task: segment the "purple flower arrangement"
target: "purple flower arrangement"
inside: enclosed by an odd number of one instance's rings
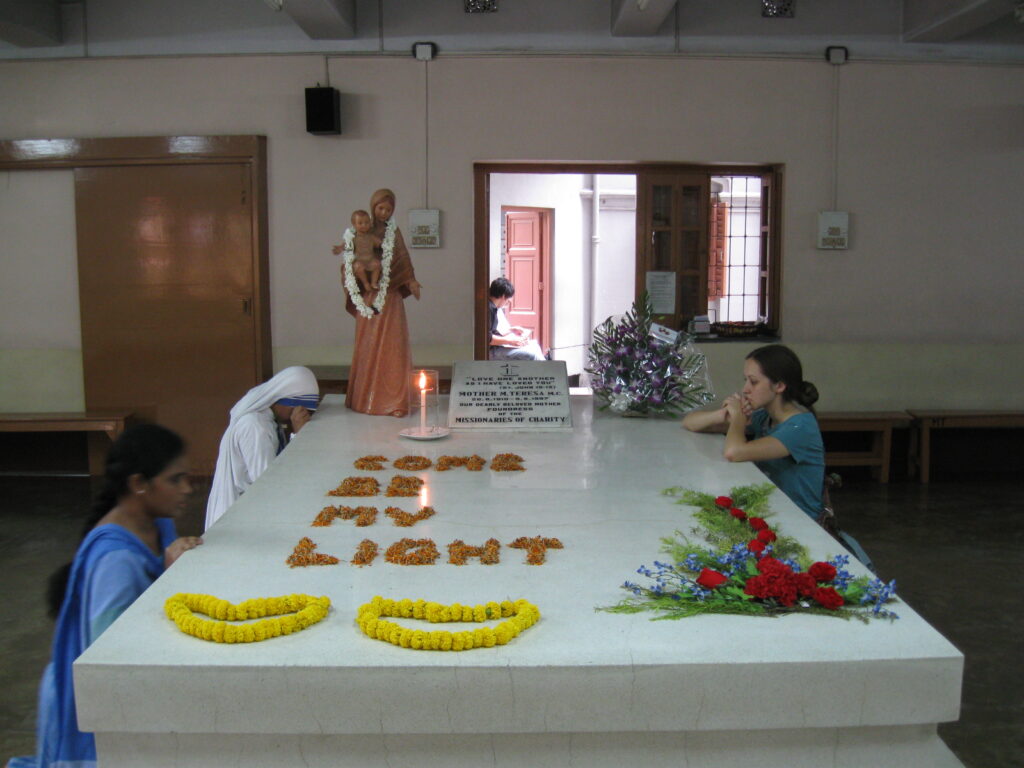
[[[678,416],[711,401],[713,393],[704,355],[697,350],[688,334],[680,332],[673,342],[652,335],[653,308],[646,291],[634,303],[630,311],[619,319],[609,318],[594,330],[587,369],[591,386],[601,408],[623,415],[642,416]]]

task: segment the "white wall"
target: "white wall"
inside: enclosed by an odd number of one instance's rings
[[[609,316],[622,314],[629,309],[634,298],[635,275],[636,229],[636,211],[632,210],[613,210],[606,208],[599,209],[598,239],[594,279],[594,291],[592,317],[592,327],[604,322]],[[635,207],[636,179],[635,175],[617,175],[603,174],[596,177],[599,197],[609,193],[631,193]]]
[[[427,65],[408,58],[357,56],[329,59],[331,82],[342,90],[343,136],[318,138],[304,133],[303,89],[323,78],[325,60],[320,55],[2,62],[0,68],[0,137],[80,137],[179,134],[263,134],[268,136],[272,320],[275,365],[346,361],[354,326],[342,309],[336,258],[330,254],[353,208],[365,207],[374,188],[390,185],[398,194],[398,221],[404,225],[409,207],[441,208],[444,248],[412,252],[424,300],[407,300],[415,360],[438,363],[473,354],[473,162],[482,160],[589,161],[783,162],[783,341],[809,349],[831,371],[851,368],[867,374],[833,382],[832,407],[937,405],[1024,408],[1024,389],[1007,384],[1024,373],[1020,328],[1024,325],[1019,179],[1024,175],[1024,118],[1017,95],[1024,92],[1024,67],[852,62],[840,68],[839,206],[851,213],[851,249],[825,253],[813,249],[817,212],[831,205],[830,121],[832,67],[821,61],[498,56],[440,58]],[[48,286],[35,284],[26,294],[69,334],[74,312],[56,302]],[[950,361],[967,361],[977,376],[937,376]],[[75,397],[67,390],[53,385],[47,403],[56,411]],[[424,144],[425,67],[429,69],[429,154]],[[56,360],[44,354],[26,365],[44,369]],[[878,367],[894,362],[902,372],[895,380]],[[4,362],[3,379],[26,374]]]
[[[0,410],[16,411],[77,410],[84,408],[73,176],[70,170],[0,172]]]
[[[581,198],[585,177],[580,174],[492,174],[490,193],[490,280],[501,275],[501,249],[502,206],[520,206],[552,209],[552,273],[550,282],[552,315],[552,357],[566,361],[569,375],[581,372],[584,360],[582,354],[586,331],[583,323],[587,281],[586,268],[590,230],[588,202]]]

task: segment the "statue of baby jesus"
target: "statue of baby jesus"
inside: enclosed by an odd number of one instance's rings
[[[353,241],[353,255],[352,267],[353,273],[358,282],[362,285],[364,292],[380,290],[379,284],[382,268],[380,254],[382,247],[382,238],[371,232],[372,222],[369,214],[363,210],[355,210],[351,217],[351,223],[354,230]]]

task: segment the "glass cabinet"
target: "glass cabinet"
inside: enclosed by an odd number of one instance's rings
[[[707,290],[709,177],[705,174],[643,173],[638,176],[637,233],[637,292],[648,290],[655,308],[655,321],[674,329],[682,329],[691,318],[707,311]]]

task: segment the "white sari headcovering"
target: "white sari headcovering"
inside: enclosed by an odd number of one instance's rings
[[[294,366],[282,370],[268,381],[249,390],[230,411],[230,422],[220,442],[218,457],[207,506],[205,528],[209,529],[237,499],[256,478],[253,474],[260,473],[278,452],[278,429],[269,408],[276,403],[316,410],[319,397],[319,388],[314,374],[306,367]],[[254,439],[259,445],[251,445]]]
[[[265,410],[282,399],[302,402],[288,402],[287,405],[302,405],[309,410],[316,410],[319,397],[319,387],[315,376],[308,368],[301,366],[292,366],[282,370],[266,382],[251,389],[236,404],[230,411],[230,423],[235,423],[243,414]]]

